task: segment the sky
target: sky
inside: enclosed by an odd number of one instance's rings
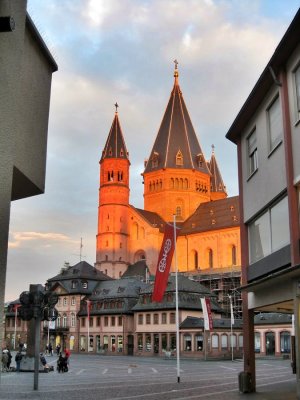
[[[80,259],[80,242],[82,237],[81,259],[93,265],[96,257],[96,246],[99,176],[99,160],[114,117],[115,103],[119,104],[119,117],[131,163],[130,172],[130,204],[143,209],[143,193],[142,176],[144,161],[150,155],[173,85],[174,60],[178,59],[179,83],[193,124],[206,159],[211,157],[211,144],[215,145],[215,153],[229,196],[238,195],[236,146],[225,138],[227,131],[253,87],[300,6],[300,0],[42,0],[28,0],[27,9],[58,65],[58,71],[53,74],[48,134],[46,185],[45,194],[12,202],[11,210],[6,289],[6,301],[14,300],[33,283],[42,283],[59,273],[65,262],[75,265]]]

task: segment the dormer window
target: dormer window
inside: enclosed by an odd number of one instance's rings
[[[112,156],[112,148],[110,148],[109,151],[109,156]]]
[[[180,150],[179,150],[176,155],[176,165],[181,166],[183,165],[183,156]]]
[[[152,168],[157,167],[158,167],[159,155],[159,153],[158,152],[154,152],[152,158]]]
[[[83,289],[87,289],[88,287],[88,282],[86,281],[82,281],[82,287]]]
[[[120,151],[120,156],[122,157],[124,154],[124,152],[122,148]]]
[[[202,153],[198,153],[200,154],[197,154],[197,162],[199,167],[202,167],[204,159],[204,158]]]

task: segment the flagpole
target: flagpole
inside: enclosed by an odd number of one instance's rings
[[[234,360],[233,353],[233,329],[232,325],[233,315],[232,302],[231,297],[232,296],[228,295],[230,303],[231,319],[230,317],[231,324],[230,322],[231,330],[231,349],[232,361]]]
[[[89,330],[90,326],[90,300],[86,300],[87,304],[87,314],[88,318],[87,323],[88,326],[86,327],[88,328],[87,335],[88,336],[87,339],[87,353],[89,353],[90,341],[90,333],[89,335],[90,328]]]
[[[15,308],[15,317],[14,332],[14,340],[13,347],[15,351],[16,345],[16,335],[17,319],[17,314],[18,306],[16,303]]]
[[[175,285],[176,291],[175,289],[176,305],[176,344],[177,364],[177,383],[180,383],[180,348],[179,327],[179,321],[178,300],[178,270],[177,261],[176,240],[176,216],[175,213],[173,217],[174,235],[174,246],[175,274]]]

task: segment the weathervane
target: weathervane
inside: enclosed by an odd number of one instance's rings
[[[212,154],[214,154],[214,150],[215,148],[214,144],[211,145],[212,149]]]
[[[118,108],[119,106],[117,102],[114,104],[116,109],[116,114],[118,112]]]

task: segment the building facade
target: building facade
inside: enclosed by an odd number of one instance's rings
[[[225,279],[225,276],[239,278],[241,261],[238,197],[228,197],[213,147],[211,157],[207,161],[200,145],[185,103],[179,83],[179,75],[176,63],[174,74],[174,85],[159,129],[143,173],[144,197],[144,209],[137,209],[129,203],[129,183],[130,161],[117,109],[100,160],[100,174],[97,241],[96,246],[96,268],[114,278],[120,278],[127,270],[128,266],[145,259],[150,273],[154,276],[164,231],[165,224],[173,221],[173,215],[176,215],[176,223],[180,229],[177,240],[177,263],[179,272],[192,275],[201,282],[202,275],[215,275],[214,288],[219,294],[219,300],[223,307],[229,308],[228,294],[234,298],[234,309],[238,316],[241,310],[240,294],[236,290],[240,285],[237,279]],[[216,283],[219,277],[224,278],[220,285]]]
[[[300,28],[300,10],[299,10],[227,133],[227,138],[237,144],[240,198],[242,258],[242,283],[244,287],[243,299],[245,371],[251,377],[250,384],[251,390],[255,391],[255,344],[254,316],[257,311],[264,312],[268,311],[295,314],[296,351],[297,379],[297,394],[300,399],[299,308],[300,258],[299,247],[300,159],[299,155],[300,137],[300,50],[299,42]]]
[[[28,14],[26,11],[27,1],[9,0],[2,0],[0,4],[1,30],[0,51],[1,55],[0,74],[1,97],[0,102],[1,117],[0,122],[1,151],[0,162],[0,223],[1,227],[0,244],[0,321],[3,320],[8,240],[11,201],[43,193],[45,186],[46,156],[50,96],[52,75],[57,69],[57,65]],[[0,349],[3,336],[3,325],[0,323]]]

